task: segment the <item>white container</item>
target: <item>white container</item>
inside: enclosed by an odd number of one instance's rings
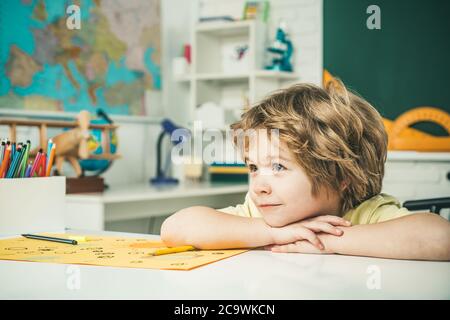
[[[64,218],[65,206],[65,177],[56,177],[28,178],[0,179],[0,235],[12,235],[26,233],[49,232],[62,232],[65,228]]]

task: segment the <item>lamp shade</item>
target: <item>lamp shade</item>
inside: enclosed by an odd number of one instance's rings
[[[171,138],[172,143],[176,145],[176,144],[180,143],[185,139],[187,139],[190,135],[190,133],[188,129],[178,126],[168,119],[164,119],[161,123],[162,128],[164,133],[168,135],[172,138],[172,134],[177,130],[182,130],[178,136],[178,140],[172,140]]]

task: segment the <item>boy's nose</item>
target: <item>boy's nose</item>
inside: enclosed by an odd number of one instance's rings
[[[251,182],[251,187],[252,191],[256,194],[269,194],[271,193],[271,189],[270,184],[263,178],[259,177],[254,179]]]

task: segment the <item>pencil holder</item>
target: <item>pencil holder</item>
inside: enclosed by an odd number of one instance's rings
[[[59,232],[64,231],[65,226],[64,222],[65,202],[65,177],[59,176],[52,176],[52,177],[0,179],[0,235],[9,235],[26,233],[47,232]]]

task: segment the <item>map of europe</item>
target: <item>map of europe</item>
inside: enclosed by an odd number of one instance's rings
[[[146,90],[161,90],[160,55],[160,0],[0,0],[0,108],[55,111],[77,112],[83,109],[94,113],[99,107],[109,114],[134,115],[145,115],[144,99]],[[66,11],[71,4],[79,7],[80,29],[71,29],[65,24],[70,16]]]

